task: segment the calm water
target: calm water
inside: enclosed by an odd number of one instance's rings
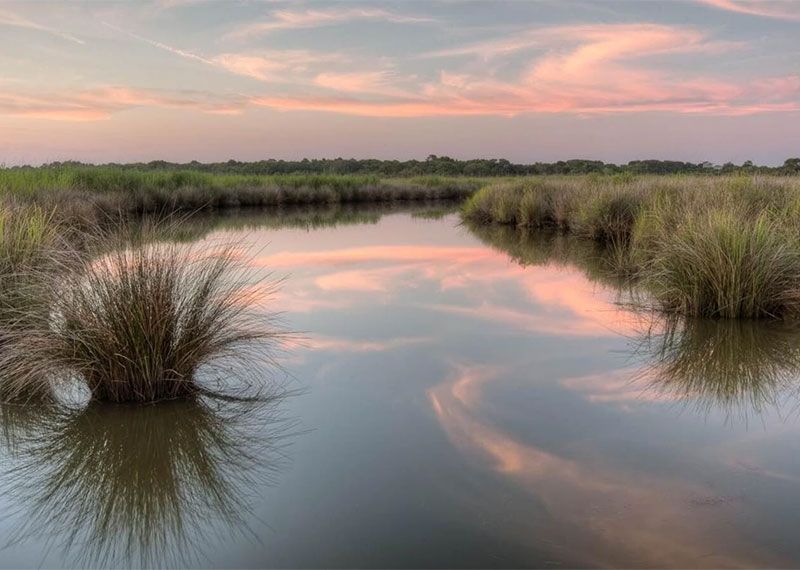
[[[211,248],[221,238],[243,239],[254,266],[253,292],[264,292],[264,310],[281,310],[285,328],[308,333],[281,358],[289,386],[300,393],[263,403],[177,403],[141,408],[52,404],[41,409],[2,407],[0,439],[0,567],[29,566],[426,567],[599,566],[656,567],[800,566],[800,427],[797,410],[800,362],[800,333],[755,323],[662,323],[627,310],[616,301],[627,299],[605,275],[594,250],[568,240],[494,230],[474,233],[444,210],[425,215],[374,210],[290,214],[281,220],[262,216],[208,220],[186,235]],[[267,301],[269,278],[288,277],[279,294]]]

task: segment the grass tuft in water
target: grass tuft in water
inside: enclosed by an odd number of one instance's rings
[[[266,323],[255,322],[249,310],[250,300],[237,276],[238,263],[236,247],[226,246],[211,254],[198,254],[188,245],[145,243],[137,246],[120,246],[99,258],[83,260],[76,269],[57,282],[51,281],[43,295],[52,303],[48,315],[33,320],[32,324],[6,333],[7,350],[0,353],[0,373],[12,392],[24,392],[27,387],[61,379],[80,379],[90,389],[93,399],[114,402],[147,402],[192,396],[204,390],[198,380],[201,370],[232,375],[226,368],[234,360],[246,360],[233,370],[246,370],[248,359],[263,358],[264,342],[276,339],[278,333]]]

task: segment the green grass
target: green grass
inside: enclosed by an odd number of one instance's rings
[[[152,213],[266,207],[289,205],[452,199],[462,199],[472,194],[484,183],[480,179],[470,178],[419,177],[408,179],[383,179],[374,175],[301,174],[256,176],[205,173],[193,171],[141,171],[125,169],[63,166],[22,169],[0,169],[0,196],[70,205],[80,200],[92,206],[103,216],[117,212]]]
[[[550,229],[567,232],[603,245],[609,252],[607,258],[619,275],[635,281],[647,292],[649,302],[666,313],[702,317],[739,318],[788,318],[800,315],[800,179],[753,177],[591,177],[575,178],[523,179],[489,185],[472,196],[461,209],[464,219],[474,225],[501,225],[527,230]]]
[[[78,379],[88,387],[93,399],[117,402],[150,402],[196,395],[204,389],[197,380],[203,370],[208,375],[218,365],[237,363],[243,382],[248,371],[249,357],[264,358],[263,345],[278,334],[265,323],[252,320],[248,311],[249,299],[236,275],[237,249],[223,246],[219,251],[201,255],[186,245],[150,242],[139,245],[118,244],[102,257],[85,256],[77,267],[57,280],[48,280],[40,295],[49,302],[48,314],[33,313],[23,327],[12,327],[4,333],[5,349],[0,354],[0,375],[8,393],[22,394],[56,381]],[[227,376],[237,379],[237,372],[226,372]]]

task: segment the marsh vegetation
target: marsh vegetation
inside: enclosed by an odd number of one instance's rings
[[[482,185],[481,179],[426,176],[387,179],[374,175],[293,174],[279,175],[254,175],[216,174],[187,170],[165,171],[145,171],[106,167],[102,168],[59,166],[30,169],[0,169],[0,195],[20,201],[54,205],[73,216],[101,218],[120,213],[158,214],[239,208],[272,208],[292,205],[391,202],[467,198]]]
[[[786,440],[758,439],[756,448],[784,458],[795,440],[788,421],[797,410],[800,339],[791,319],[705,319],[670,316],[643,301],[641,279],[618,269],[619,253],[608,240],[553,226],[460,222],[456,202],[417,201],[359,205],[342,203],[200,213],[152,231],[147,223],[68,234],[62,216],[55,216],[61,262],[27,282],[39,309],[17,309],[30,318],[8,321],[0,357],[27,374],[29,392],[0,405],[0,527],[5,565],[148,566],[356,566],[493,564],[496,547],[520,536],[518,548],[507,551],[511,565],[540,566],[550,559],[571,562],[561,549],[530,545],[530,529],[554,527],[554,538],[580,542],[620,566],[644,566],[649,557],[622,551],[634,526],[684,546],[686,520],[718,530],[714,509],[746,492],[749,500],[737,510],[745,522],[774,520],[782,483],[760,478],[759,467],[793,476],[792,466],[753,454],[752,438],[738,439],[744,423],[774,424]],[[234,299],[235,330],[258,335],[212,354],[204,343],[196,350],[174,352],[188,331],[202,332],[220,305],[197,303],[202,290],[216,290],[215,302]],[[269,318],[275,308],[285,310],[292,329],[313,331],[285,366],[300,383],[279,383],[270,354],[280,328]],[[397,545],[398,532],[411,541],[432,541],[436,549],[363,548],[365,535],[379,544]],[[454,527],[423,524],[436,518],[467,521],[457,555],[440,545],[452,544]],[[584,524],[585,504],[609,505],[591,513],[599,525],[616,531],[596,534]],[[291,276],[276,299],[264,299],[274,280],[271,269]],[[793,525],[786,524],[781,559],[795,559]],[[645,501],[646,516],[618,516],[619,506]],[[760,524],[752,542],[774,545],[776,532]],[[654,489],[673,494],[669,506],[647,501]],[[740,478],[727,458],[753,458]],[[312,432],[290,451],[286,447],[301,426]],[[301,397],[284,399],[288,387],[309,386]],[[386,508],[403,515],[383,528]],[[630,451],[639,447],[649,460],[644,467]],[[575,469],[602,483],[587,487]],[[251,259],[246,279],[239,278],[241,263]],[[494,535],[480,521],[488,511]],[[722,443],[722,458],[709,446]],[[680,564],[690,567],[695,549]],[[258,288],[238,289],[245,280]]]
[[[573,234],[602,245],[608,250],[610,263],[615,272],[642,286],[654,306],[667,313],[698,317],[745,318],[795,318],[800,311],[800,179],[787,177],[646,177],[614,176],[606,177],[527,179],[489,185],[470,198],[463,207],[464,217],[475,224],[501,224],[529,231],[548,229]]]

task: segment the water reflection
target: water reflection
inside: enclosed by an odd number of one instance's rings
[[[253,210],[238,211],[233,210],[216,213],[202,213],[178,220],[178,237],[183,240],[192,241],[201,239],[213,231],[239,231],[259,229],[300,229],[309,231],[324,228],[355,225],[373,225],[378,223],[383,216],[400,213],[410,214],[413,218],[438,220],[457,211],[459,207],[459,202],[450,200],[436,200],[432,201],[392,202],[369,204],[332,204],[327,206],[311,205],[305,206],[291,205],[265,211]],[[171,237],[175,237],[176,232],[172,231]]]
[[[157,420],[165,425],[154,433],[124,415],[82,410],[44,414],[45,419],[17,412],[5,414],[13,484],[8,493],[21,508],[1,530],[26,522],[12,538],[33,545],[1,560],[8,566],[35,565],[40,550],[69,547],[70,563],[191,565],[198,552],[213,552],[208,565],[300,567],[542,567],[546,565],[638,567],[788,567],[800,560],[794,529],[798,523],[797,425],[767,413],[770,402],[793,402],[798,340],[790,328],[760,323],[667,322],[629,310],[629,285],[612,276],[603,250],[565,236],[523,233],[503,228],[466,230],[452,214],[437,221],[438,214],[379,216],[362,226],[338,225],[337,215],[317,211],[309,215],[221,220],[207,229],[245,228],[254,254],[255,289],[268,272],[292,276],[281,294],[265,303],[266,309],[287,311],[287,329],[310,332],[288,367],[310,387],[305,397],[292,399],[293,414],[316,431],[292,451],[295,468],[277,490],[259,489],[258,477],[271,481],[269,465],[283,465],[281,429],[263,454],[275,462],[257,466],[255,433],[235,428],[271,414],[237,413],[234,403],[205,401],[197,427],[174,425],[185,413]],[[744,409],[761,412],[765,427],[724,420]],[[270,530],[250,523],[250,490],[258,494],[254,513],[265,513]],[[143,480],[142,488],[115,492],[133,480]],[[121,449],[141,458],[127,466]],[[143,440],[158,441],[166,450],[150,448]],[[119,432],[139,433],[139,444]],[[331,220],[324,228],[309,220]],[[261,426],[266,441],[272,427]]]
[[[652,389],[689,403],[702,412],[718,407],[731,415],[747,416],[750,412],[761,413],[770,407],[780,408],[786,399],[796,399],[800,376],[800,328],[785,323],[744,320],[731,320],[671,319],[659,324],[660,332],[646,331],[633,345],[633,355],[644,358],[645,368],[641,375]]]
[[[754,567],[761,563],[738,548],[724,549],[723,544],[737,544],[736,530],[715,525],[719,513],[713,510],[696,510],[698,502],[710,501],[723,506],[730,498],[716,495],[713,487],[703,482],[695,482],[669,474],[648,473],[627,469],[610,458],[594,457],[589,461],[557,453],[529,442],[486,419],[484,393],[488,384],[503,378],[503,369],[498,367],[456,365],[450,379],[430,389],[428,395],[437,418],[448,437],[454,444],[479,460],[488,461],[494,471],[536,498],[553,518],[549,525],[535,529],[537,539],[568,550],[581,567],[608,566],[619,567]],[[534,533],[523,526],[517,531]]]
[[[172,401],[149,406],[113,405],[97,402],[75,409],[66,406],[37,409],[37,420],[18,406],[2,405],[4,433],[14,433],[5,492],[20,511],[10,515],[18,521],[7,545],[46,541],[44,551],[55,549],[64,564],[83,566],[184,566],[197,562],[214,546],[235,535],[252,534],[249,501],[255,490],[274,483],[287,458],[284,453],[294,424],[282,416],[279,406],[282,399],[239,401],[228,398],[207,398],[190,401]]]
[[[624,368],[619,375],[630,386],[624,391],[643,400],[672,400],[690,404],[698,411],[707,412],[714,408],[721,409],[731,416],[747,417],[750,412],[760,413],[769,407],[778,407],[787,399],[796,399],[800,376],[800,328],[783,323],[748,320],[716,320],[664,318],[650,312],[637,311],[635,301],[643,293],[610,270],[609,256],[614,254],[596,244],[565,235],[521,231],[504,226],[492,227],[470,225],[470,230],[487,244],[505,252],[522,266],[565,266],[579,268],[588,279],[613,292],[616,302],[629,308],[625,327],[617,326],[616,331],[631,338],[630,356],[641,368]],[[614,387],[619,392],[619,378],[590,378]],[[587,379],[575,379],[568,382],[584,384]]]
[[[485,244],[508,255],[515,262],[523,266],[534,266],[541,265],[568,268],[578,267],[590,281],[616,289],[621,294],[630,291],[624,278],[614,273],[611,269],[610,257],[613,253],[593,241],[577,238],[573,235],[556,232],[520,230],[510,226],[489,226],[471,223],[465,223],[469,230]]]

